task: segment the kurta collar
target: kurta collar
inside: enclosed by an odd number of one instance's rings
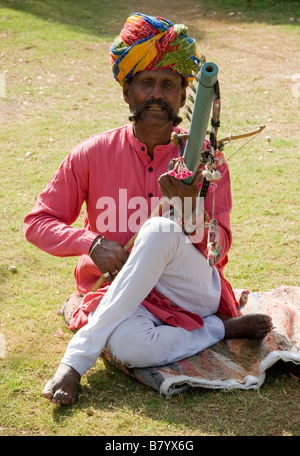
[[[150,157],[147,152],[147,148],[145,144],[138,140],[134,134],[133,124],[129,124],[127,129],[128,133],[128,138],[131,146],[139,156],[142,162],[146,165],[153,163],[160,160],[163,156],[168,154],[172,150],[174,150],[174,159],[178,154],[177,147],[175,147],[171,141],[165,145],[159,145],[155,147],[154,152],[153,159],[152,161]]]

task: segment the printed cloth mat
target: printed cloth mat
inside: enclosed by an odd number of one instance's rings
[[[105,349],[101,355],[104,360],[137,380],[144,385],[152,388],[167,397],[177,394],[191,387],[199,387],[215,389],[257,389],[264,383],[267,369],[278,361],[291,362],[300,367],[300,287],[282,286],[268,292],[251,292],[239,290],[234,290],[238,301],[241,305],[241,314],[254,313],[263,313],[272,316],[274,329],[263,339],[256,340],[242,339],[223,340],[195,355],[177,362],[163,366],[147,368],[128,368],[115,362]],[[75,293],[66,301],[61,310],[67,324],[73,312],[80,302],[82,295]]]

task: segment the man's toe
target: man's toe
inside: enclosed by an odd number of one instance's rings
[[[53,396],[51,399],[51,402],[56,403],[58,403],[64,405],[70,405],[74,404],[75,400],[76,399],[69,394],[65,392],[61,391],[57,391]]]
[[[53,391],[50,385],[50,382],[48,382],[45,386],[43,391],[42,392],[42,396],[46,398],[47,399],[52,399],[53,395]]]

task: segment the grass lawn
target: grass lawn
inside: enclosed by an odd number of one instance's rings
[[[75,145],[92,134],[122,125],[128,121],[128,112],[119,86],[112,77],[109,61],[109,47],[130,13],[136,11],[166,17],[175,23],[185,23],[196,40],[199,51],[219,66],[222,103],[220,136],[253,130],[266,123],[266,130],[230,159],[233,198],[232,227],[234,238],[226,273],[234,288],[265,291],[283,285],[299,286],[299,125],[300,69],[299,64],[300,14],[298,1],[270,0],[235,1],[187,0],[183,2],[152,1],[64,0],[26,1],[0,0],[0,144],[1,164],[0,209],[1,219],[0,288],[1,304],[0,327],[0,436],[112,435],[137,436],[299,436],[299,382],[279,363],[270,368],[264,385],[257,391],[216,391],[196,389],[167,400],[99,360],[83,378],[79,398],[74,407],[55,406],[41,398],[40,393],[45,383],[53,374],[72,336],[57,311],[74,288],[73,272],[77,258],[57,258],[47,255],[25,241],[22,230],[24,217],[34,205],[35,200],[63,159]],[[240,141],[227,145],[225,153],[228,158],[244,143]]]

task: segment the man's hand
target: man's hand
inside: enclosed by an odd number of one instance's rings
[[[106,279],[108,281],[112,281],[121,269],[127,260],[129,255],[129,253],[124,250],[123,246],[119,243],[114,241],[108,240],[103,238],[100,244],[95,247],[90,254],[90,256],[102,274],[110,273],[109,274]]]
[[[181,206],[183,214],[183,218],[187,219],[191,214],[194,210],[196,206],[196,199],[199,195],[199,189],[198,185],[203,179],[201,169],[196,174],[193,182],[189,185],[184,183],[183,181],[172,176],[168,173],[161,175],[158,181],[162,195],[166,197],[170,200],[175,197],[180,198],[181,202]]]

